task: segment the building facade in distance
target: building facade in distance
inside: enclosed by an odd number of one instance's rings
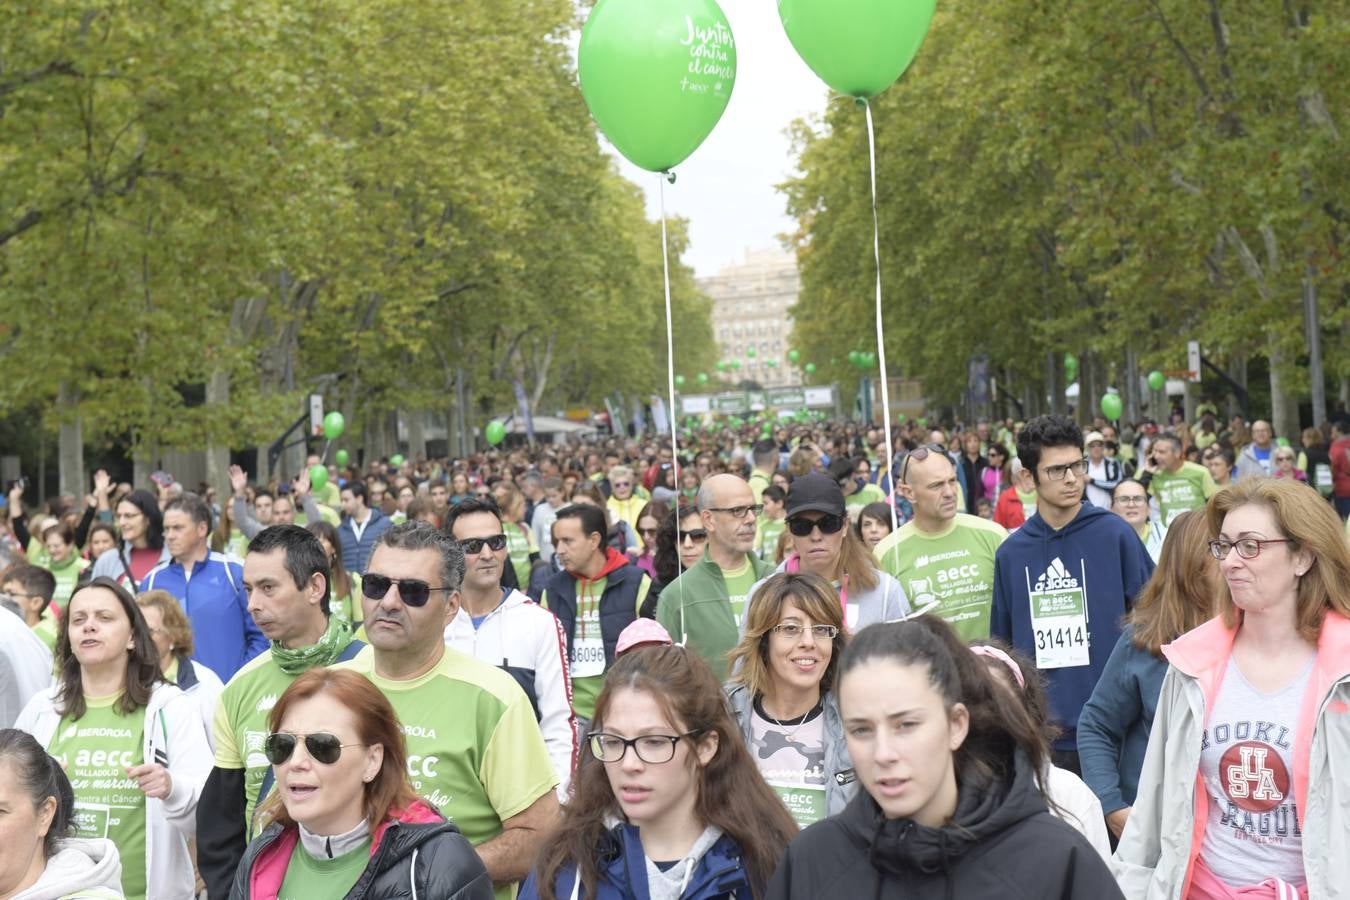
[[[802,385],[802,372],[787,360],[789,339],[793,325],[788,309],[797,301],[800,282],[795,256],[778,249],[746,251],[745,261],[724,266],[718,275],[696,280],[698,287],[712,299],[712,324],[720,361],[740,360],[740,371],[727,371],[723,377],[733,381],[752,380],[767,388]],[[756,351],[753,358],[748,354],[751,347]],[[768,360],[775,360],[775,366],[767,365]]]

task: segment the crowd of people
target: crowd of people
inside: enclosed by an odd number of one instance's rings
[[[1219,423],[1207,404],[1196,422],[1082,425],[1061,415],[948,429],[905,420],[890,434],[860,423],[758,424],[687,431],[677,448],[660,436],[490,450],[475,457],[331,467],[328,480],[257,481],[231,466],[229,497],[187,490],[165,472],[138,488],[96,471],[89,496],[31,505],[23,481],[10,486],[0,527],[0,801],[0,898],[267,898],[815,898],[827,896],[1333,898],[1349,874],[1350,786],[1339,763],[1350,751],[1350,422],[1280,440],[1265,421]]]

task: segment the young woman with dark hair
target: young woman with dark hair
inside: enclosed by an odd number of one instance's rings
[[[194,837],[196,804],[211,768],[211,754],[199,714],[191,700],[161,677],[158,653],[144,618],[132,595],[110,578],[100,577],[73,593],[56,646],[57,685],[32,699],[16,722],[62,763],[76,788],[75,801],[81,818],[92,823],[92,836],[111,838],[120,848],[126,896],[161,900],[186,900],[195,894],[195,878],[187,842]]]
[[[110,577],[134,591],[157,564],[171,559],[163,538],[163,516],[156,497],[148,491],[141,489],[133,491],[115,504],[115,518],[120,537],[118,546],[104,552],[97,558],[91,571],[91,578]]]
[[[363,626],[360,574],[348,572],[342,562],[341,545],[337,529],[331,523],[319,521],[309,523],[307,528],[319,541],[328,559],[332,578],[330,602],[330,609],[333,615],[349,623],[354,634]]]
[[[943,898],[1070,897],[1121,898],[1105,862],[1078,832],[1051,815],[1035,775],[1049,765],[1048,742],[1023,705],[1009,702],[1005,692],[944,621],[927,614],[911,621],[877,624],[859,631],[845,651],[840,669],[840,700],[848,746],[862,789],[842,814],[812,825],[793,842],[772,880],[768,898],[870,897]]]
[[[677,645],[660,645],[633,650],[620,656],[608,672],[573,785],[573,794],[558,828],[520,894],[521,900],[652,898],[758,898],[797,826],[752,762],[710,669],[695,653]]]
[[[491,900],[494,891],[485,867],[458,829],[416,796],[408,780],[406,745],[399,720],[386,697],[367,679],[351,671],[315,667],[296,678],[277,701],[268,718],[269,731],[262,748],[276,774],[277,788],[262,805],[261,814],[271,823],[249,844],[230,893],[231,900],[275,900],[279,897],[325,897],[373,900],[413,897]]]

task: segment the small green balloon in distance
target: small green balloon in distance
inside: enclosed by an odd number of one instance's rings
[[[928,423],[926,417],[920,417],[917,419],[917,423],[920,428],[926,428]]]
[[[1282,448],[1286,448],[1290,447],[1290,442],[1288,438],[1284,437],[1276,438],[1275,442],[1278,446]]]
[[[740,360],[733,360],[730,364],[733,370],[738,370],[741,368],[741,364]]]
[[[490,445],[495,446],[501,443],[505,439],[506,431],[504,424],[496,419],[487,424],[485,428],[485,438]]]
[[[685,383],[685,376],[681,374],[677,374],[674,379],[675,385],[678,387],[683,387]]]
[[[718,371],[725,371],[727,367],[727,361],[719,361],[715,364]]]
[[[898,79],[909,66],[926,36],[935,8],[935,0],[778,0],[779,15],[788,37],[798,54],[821,79],[838,93],[855,98],[869,98],[880,94]]]
[[[769,368],[776,368],[777,364],[777,359],[769,358],[765,360],[765,366]]]
[[[816,365],[812,362],[807,362],[804,367],[804,371],[808,374],[814,374],[816,370]]]
[[[898,415],[897,420],[899,424],[904,424],[907,420],[907,415],[902,413]]]
[[[316,463],[310,467],[308,471],[310,483],[313,490],[320,491],[324,489],[327,485],[329,480],[327,468],[324,465]]]
[[[789,361],[794,364],[798,363],[800,359],[800,352],[794,349],[789,351],[787,355]]]
[[[697,380],[700,385],[704,385],[708,383],[709,377],[706,372],[700,372],[697,376]]]
[[[340,466],[344,466],[348,465],[350,459],[348,451],[345,449],[340,449],[336,451],[335,458],[336,464]]]
[[[389,460],[390,464],[397,468],[402,466],[405,461],[405,457],[400,454],[393,454]]]
[[[757,354],[756,350],[753,346],[748,348],[746,354],[748,358],[755,358]]]
[[[1166,384],[1166,378],[1163,372],[1159,370],[1152,370],[1147,377],[1147,382],[1150,388],[1155,391],[1163,390]]]
[[[861,356],[861,352],[856,350],[851,350],[847,355],[847,359],[849,363],[855,366],[860,365]]]
[[[1100,408],[1103,416],[1110,420],[1117,420],[1120,418],[1123,408],[1122,400],[1119,394],[1112,393],[1108,393],[1103,395],[1100,401]]]
[[[341,436],[345,429],[345,418],[340,412],[332,411],[325,415],[322,424],[323,435],[329,440],[335,440]]]

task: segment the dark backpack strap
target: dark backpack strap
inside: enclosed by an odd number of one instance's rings
[[[335,660],[337,662],[344,662],[355,658],[366,645],[361,641],[353,639],[341,652]]]

